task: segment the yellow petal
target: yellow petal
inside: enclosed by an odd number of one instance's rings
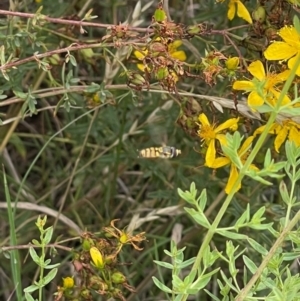
[[[235,1],[230,0],[229,4],[228,5],[228,11],[227,16],[229,20],[232,20],[234,17],[236,10],[236,6],[234,2]]]
[[[279,82],[286,81],[290,74],[291,73],[290,70],[285,70],[285,71],[280,73],[276,75],[277,82]]]
[[[169,47],[173,49],[175,49],[181,46],[183,43],[181,40],[175,40],[175,41],[171,43]]]
[[[104,264],[103,257],[100,251],[95,247],[91,247],[90,251],[90,255],[92,260],[96,267],[100,269],[104,267]]]
[[[265,79],[266,76],[264,67],[261,61],[257,60],[257,61],[252,62],[247,69],[253,76],[261,81]]]
[[[279,34],[284,41],[295,48],[299,48],[299,43],[300,37],[295,27],[291,26],[285,26],[279,30]]]
[[[253,91],[249,94],[248,99],[248,105],[251,107],[257,107],[263,105],[264,101],[262,97],[255,91]]]
[[[280,91],[276,91],[275,89],[270,89],[270,90],[275,97],[275,104],[279,98],[281,93]],[[286,95],[285,94],[281,103],[281,106],[289,104],[291,101],[291,99]]]
[[[210,126],[209,120],[208,120],[207,116],[203,113],[201,113],[198,118],[198,119],[201,124],[201,125],[206,126],[204,125],[209,126]]]
[[[211,139],[208,146],[207,153],[206,151],[205,164],[206,166],[211,167],[214,161],[215,161],[216,153],[215,144],[215,140],[213,139]]]
[[[283,127],[282,127],[280,131],[278,133],[275,139],[274,144],[274,145],[276,152],[279,152],[279,149],[284,141],[285,141],[288,133],[288,130],[286,126],[285,126]]]
[[[299,136],[300,134],[296,127],[292,126],[289,132],[289,140],[294,142],[296,146],[299,146],[300,145],[300,141]]]
[[[280,130],[281,128],[281,126],[276,123],[273,123],[271,126],[270,130],[269,131],[270,134],[274,134]],[[261,134],[264,130],[266,126],[264,126],[266,125],[262,126],[256,129],[253,135],[254,137],[259,134]]]
[[[223,123],[218,126],[214,131],[216,133],[217,133],[225,129],[231,128],[235,126],[237,126],[237,124],[239,120],[238,118],[233,118],[229,119]]]
[[[264,131],[265,127],[265,125],[264,125],[260,127],[255,130],[253,134],[254,136],[254,137],[259,134],[260,134]]]
[[[230,160],[226,157],[219,157],[217,158],[216,158],[211,167],[212,168],[216,169],[224,166],[230,163]]]
[[[175,59],[177,59],[181,61],[185,61],[187,58],[185,52],[180,50],[181,51],[175,51],[170,53],[171,57]]]
[[[265,50],[264,55],[267,60],[286,60],[292,57],[297,54],[297,49],[291,46],[284,42],[274,42]]]
[[[231,166],[229,178],[225,189],[225,192],[228,194],[232,191],[233,187],[235,184],[237,180],[238,176],[238,172],[236,166],[235,166],[232,164]],[[240,182],[236,189],[237,192],[241,187],[241,184]]]
[[[238,153],[241,157],[250,147],[252,143],[254,138],[256,137],[253,136],[249,136],[244,142],[239,151],[238,152]]]
[[[145,70],[147,67],[143,64],[137,64],[137,68],[142,71],[145,72]]]
[[[142,51],[134,51],[134,54],[137,59],[142,60],[146,57],[144,56],[148,53],[146,51],[140,52]]]
[[[289,69],[292,69],[296,63],[300,58],[300,48],[299,51],[298,55],[292,58],[288,61],[288,65]],[[296,71],[296,73],[299,77],[300,75],[300,67],[298,64],[298,67]],[[300,42],[299,45],[300,47]]]
[[[254,85],[253,82],[249,81],[235,81],[233,84],[233,89],[238,90],[252,91],[254,89]]]
[[[218,134],[217,133],[216,138],[220,143],[222,145],[227,145],[227,142],[226,135],[222,134]]]
[[[237,15],[241,18],[248,22],[250,24],[252,24],[252,20],[250,15],[247,9],[241,1],[237,1]]]

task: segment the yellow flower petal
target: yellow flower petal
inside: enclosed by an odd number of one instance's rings
[[[183,44],[182,40],[176,40],[169,45],[169,49],[176,49],[182,45]]]
[[[207,116],[203,113],[201,113],[198,118],[198,119],[202,126],[203,125],[210,126],[209,120],[208,120]]]
[[[270,134],[274,134],[280,130],[281,128],[281,126],[279,124],[275,123],[274,122],[271,126],[270,130],[269,131]],[[260,134],[264,131],[265,127],[265,125],[262,126],[256,129],[253,135],[254,137],[259,134]]]
[[[275,89],[270,89],[270,90],[275,97],[275,105],[276,103],[279,98],[281,93],[280,91],[276,91]],[[291,99],[286,95],[285,95],[281,103],[282,106],[285,105],[289,104],[291,101]]]
[[[93,262],[97,268],[101,269],[103,268],[105,264],[103,260],[103,257],[100,251],[95,247],[91,247],[90,251],[90,255]]]
[[[255,91],[253,91],[249,94],[248,99],[248,105],[251,107],[255,107],[263,105],[264,101],[262,97]]]
[[[217,158],[216,158],[211,167],[212,168],[216,169],[224,166],[230,163],[230,160],[226,157],[219,157]]]
[[[205,163],[206,166],[211,167],[214,161],[215,161],[216,153],[215,145],[215,141],[213,138],[209,143],[208,148],[206,152]]]
[[[296,63],[300,58],[300,49],[299,49],[299,52],[297,56],[295,56],[288,61],[288,65],[289,69],[292,69]],[[299,77],[300,75],[300,67],[299,65],[296,71],[296,73]],[[299,42],[299,48],[300,48],[300,44]]]
[[[284,41],[288,44],[296,48],[300,47],[299,46],[299,43],[300,37],[295,27],[293,26],[285,26],[279,30],[279,34]]]
[[[253,82],[249,81],[235,81],[233,84],[233,89],[237,90],[252,91],[254,89],[254,85]]]
[[[276,78],[278,82],[286,81],[289,76],[291,72],[290,70],[286,70],[276,75]]]
[[[144,52],[138,51],[134,51],[134,54],[137,59],[142,60],[144,59],[147,53],[147,51],[142,51]]]
[[[187,59],[186,55],[184,51],[180,50],[181,51],[175,51],[170,53],[171,57],[175,59],[177,59],[181,61],[185,61]]]
[[[289,132],[289,140],[294,142],[297,145],[295,146],[299,146],[300,145],[300,141],[299,137],[300,135],[299,130],[296,130],[298,129],[294,126],[292,126]]]
[[[142,71],[145,72],[145,70],[147,67],[143,64],[137,64],[137,68]]]
[[[235,184],[237,180],[238,176],[238,171],[235,165],[232,164],[231,166],[230,173],[227,185],[226,184],[225,192],[228,194],[232,191],[233,187]],[[237,186],[236,191],[238,191],[241,187],[241,183]]]
[[[274,144],[274,145],[276,152],[279,152],[279,148],[280,148],[282,144],[286,139],[288,132],[287,126],[283,126],[279,132],[278,133],[275,139]]]
[[[230,0],[229,4],[228,5],[228,11],[227,16],[229,20],[232,20],[234,17],[236,10],[236,6],[234,2],[235,1]]]
[[[237,1],[237,15],[241,18],[248,22],[250,24],[252,24],[252,20],[250,15],[247,9],[241,1]]]
[[[232,118],[230,119],[229,119],[223,123],[218,126],[214,131],[216,132],[214,133],[217,133],[225,129],[227,129],[233,127],[238,124],[239,118]]]
[[[257,60],[257,61],[252,62],[247,69],[253,76],[261,81],[265,79],[266,76],[264,67],[261,61]]]
[[[297,51],[297,49],[291,46],[284,42],[274,42],[265,50],[264,55],[267,60],[286,60],[296,55]]]
[[[220,143],[222,145],[226,145],[227,143],[226,135],[222,134],[218,134],[217,133],[216,138]]]
[[[240,149],[239,148],[238,154],[241,156],[249,149],[252,143],[254,138],[256,137],[253,136],[249,136],[244,142]]]

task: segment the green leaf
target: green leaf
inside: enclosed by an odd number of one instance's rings
[[[210,296],[212,300],[218,301],[222,301],[218,298],[213,294],[209,291],[205,289],[203,290]]]
[[[244,240],[248,238],[248,236],[242,234],[236,233],[230,231],[219,229],[217,229],[216,232],[217,233],[221,235],[231,239]]]
[[[52,269],[60,266],[62,264],[59,263],[55,263],[57,264],[47,265],[43,267],[46,269]]]
[[[211,227],[211,226],[205,215],[200,213],[194,209],[192,208],[184,208],[184,209],[196,222],[197,223],[202,226],[208,229]]]
[[[37,254],[34,248],[32,246],[31,248],[30,246],[29,251],[31,257],[34,261],[34,262],[40,266],[40,258]]]
[[[178,264],[178,268],[181,269],[185,268],[191,265],[195,262],[196,257],[194,257],[189,259],[185,261],[182,261],[184,262]]]
[[[204,211],[206,206],[207,200],[207,196],[206,189],[203,189],[200,195],[197,200],[197,202],[202,211]]]
[[[35,299],[27,292],[25,292],[25,297],[26,301],[34,301],[37,299]]]
[[[187,291],[189,294],[189,289],[198,291],[202,289],[207,285],[211,278],[211,276],[218,272],[221,269],[219,268],[216,269],[206,274],[199,277],[190,287]]]
[[[36,285],[34,284],[32,285],[31,285],[28,287],[24,289],[25,294],[26,293],[30,293],[35,291],[39,289],[40,288]]]
[[[251,219],[251,222],[255,223],[259,223],[266,219],[265,217],[261,217],[264,215],[265,211],[265,206],[263,206],[258,209],[260,210],[257,210],[254,214]]]
[[[45,235],[43,239],[43,241],[45,245],[49,244],[52,238],[53,232],[53,228],[52,226],[48,228],[47,227]]]
[[[55,277],[57,273],[58,269],[54,268],[56,269],[51,270],[42,280],[42,282],[43,286],[44,286],[51,282]]]
[[[256,241],[249,237],[248,240],[248,241],[253,248],[254,249],[261,254],[265,256],[267,255],[268,251],[267,249],[266,249]]]
[[[158,288],[164,292],[168,293],[172,293],[172,290],[166,286],[155,277],[154,276],[152,277],[153,281]]]
[[[35,246],[41,247],[41,243],[35,239],[33,239],[32,242]]]
[[[287,205],[291,204],[291,202],[287,187],[284,181],[282,180],[280,183],[279,188],[280,194],[282,198],[282,199]]]
[[[172,264],[165,262],[161,261],[153,260],[154,263],[165,268],[173,270],[171,269],[174,269],[174,266]]]
[[[250,258],[245,255],[242,256],[245,264],[252,274],[255,274],[257,270],[258,267],[255,264]]]
[[[247,222],[250,220],[250,206],[248,203],[247,206],[246,210],[236,222],[234,226],[235,229],[237,230]]]

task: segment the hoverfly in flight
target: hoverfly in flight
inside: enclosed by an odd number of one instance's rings
[[[139,158],[146,158],[151,159],[156,158],[169,159],[177,157],[181,154],[181,150],[173,146],[166,146],[166,144],[161,141],[158,137],[161,138],[162,134],[166,139],[166,131],[163,125],[152,124],[149,131],[152,137],[152,140],[157,143],[162,144],[162,146],[154,147],[150,147],[139,150]],[[164,115],[161,113],[170,109],[174,101],[167,101],[163,106],[156,108],[148,118],[144,124],[150,124],[154,122],[158,122],[159,121],[164,122]]]
[[[180,155],[181,154],[181,150],[174,148],[176,147],[170,146],[162,146],[160,147],[151,147],[143,149],[139,151],[139,157],[144,158],[152,159],[153,158],[159,158],[168,159],[176,157]]]

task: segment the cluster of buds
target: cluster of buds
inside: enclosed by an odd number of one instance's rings
[[[134,53],[135,57],[139,60],[138,68],[144,73],[143,76],[142,81],[137,79],[135,73],[133,77],[130,72],[129,81],[130,86],[139,90],[143,87],[149,87],[149,82],[153,79],[157,80],[164,89],[171,92],[176,91],[176,83],[180,77],[184,75],[184,62],[186,59],[186,54],[182,51],[178,51],[177,48],[182,44],[183,30],[183,26],[174,23],[167,20],[166,14],[162,8],[162,4],[160,3],[154,14],[151,27],[154,30],[150,41],[141,49],[137,49]],[[137,81],[142,83],[140,85]]]
[[[63,286],[58,288],[55,301],[69,300],[88,301],[94,300],[95,294],[103,295],[107,299],[111,298],[125,300],[124,291],[134,292],[134,288],[128,284],[126,276],[119,270],[118,255],[125,245],[130,244],[137,250],[143,250],[135,244],[145,240],[144,232],[136,235],[132,235],[124,230],[119,229],[113,224],[118,220],[112,220],[109,227],[103,227],[100,237],[88,232],[82,234],[82,250],[74,252],[73,260],[73,264],[77,273],[76,277],[80,283],[75,287],[73,278],[67,277],[63,279]]]

